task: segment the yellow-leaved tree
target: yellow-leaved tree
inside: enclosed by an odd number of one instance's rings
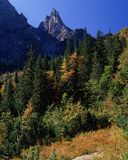
[[[67,81],[69,77],[68,66],[66,58],[65,57],[61,66],[60,73],[61,71],[61,77],[60,78],[61,82],[66,82]]]

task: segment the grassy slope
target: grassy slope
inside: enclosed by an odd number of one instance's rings
[[[48,147],[49,146],[45,146],[41,147],[41,158],[42,160],[46,159],[51,156],[50,155],[54,150],[57,156],[57,160],[61,160],[64,158],[66,159],[64,160],[72,159],[75,157],[80,156],[85,154],[89,154],[95,152],[101,152],[103,153],[103,157],[100,159],[109,160],[121,160],[122,158],[123,153],[124,153],[128,152],[128,138],[127,140],[122,130],[115,126],[112,127],[107,129],[102,129],[95,132],[84,133],[77,136],[70,141],[64,141],[55,143]]]

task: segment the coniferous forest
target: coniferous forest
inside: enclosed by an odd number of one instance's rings
[[[41,156],[40,153],[43,146],[47,147],[58,142],[60,143],[64,141],[71,142],[73,138],[83,133],[85,135],[92,132],[99,132],[100,130],[109,129],[114,126],[115,126],[120,130],[125,141],[122,145],[126,149],[119,153],[114,157],[109,157],[108,160],[115,160],[119,159],[126,160],[128,157],[127,147],[128,125],[128,36],[128,29],[125,29],[114,35],[112,33],[104,34],[100,31],[98,31],[96,37],[93,37],[85,31],[85,36],[83,41],[81,42],[70,39],[67,40],[67,47],[63,55],[56,56],[55,58],[50,58],[46,56],[41,56],[39,52],[32,46],[29,50],[26,63],[22,69],[18,69],[12,72],[1,73],[0,78],[0,159],[9,159],[36,160],[42,159],[43,160],[69,160],[69,157],[64,157],[58,158],[57,152],[54,150],[49,157]],[[110,145],[110,149],[114,147]]]

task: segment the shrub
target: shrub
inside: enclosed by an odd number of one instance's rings
[[[75,104],[74,104],[70,102],[68,102],[66,108],[64,112],[64,117],[66,129],[66,134],[70,136],[71,137],[75,136],[78,133],[84,130],[85,130],[85,129],[87,125],[87,110],[82,106],[81,106],[80,102],[79,102]]]
[[[128,152],[126,153],[124,153],[122,157],[123,159],[124,160],[128,160]]]
[[[116,121],[117,125],[121,128],[123,128],[126,133],[128,134],[128,115],[126,113],[125,115],[121,114],[117,116]]]
[[[109,122],[110,117],[109,114],[104,114],[100,116],[99,116],[97,120],[97,125],[100,125],[100,128],[105,128],[109,126],[110,126],[111,122]]]
[[[53,151],[51,155],[49,160],[57,160],[57,156],[55,151]]]
[[[82,131],[86,128],[87,122],[87,112],[84,107],[80,105],[80,103],[75,104],[71,102],[68,102],[64,109],[64,107],[57,108],[53,110],[53,109],[46,112],[45,116],[43,118],[43,124],[44,124],[47,137],[47,139],[52,139],[59,140],[63,138],[64,137],[71,137],[75,136],[78,132]]]
[[[52,141],[52,139],[58,140],[59,139],[60,139],[63,134],[65,126],[64,125],[63,115],[62,108],[57,108],[53,110],[49,109],[46,113],[43,118],[43,122],[45,129],[45,140],[48,142]]]
[[[21,154],[21,159],[24,160],[40,160],[40,156],[39,155],[40,151],[40,147],[37,145],[33,147],[31,147],[27,150],[23,150],[23,152]]]

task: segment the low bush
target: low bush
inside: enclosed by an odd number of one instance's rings
[[[75,136],[78,132],[82,131],[86,128],[87,124],[87,113],[86,109],[82,106],[81,107],[80,103],[75,104],[71,103],[67,103],[66,107],[64,109],[63,107],[57,108],[53,110],[53,109],[46,112],[45,116],[43,118],[43,124],[44,124],[47,137],[47,139],[52,140],[52,139],[59,140],[65,137],[71,137]]]
[[[124,153],[122,157],[123,159],[124,160],[128,160],[128,152],[126,153]]]
[[[24,150],[23,151],[21,155],[21,159],[24,160],[39,160],[40,158],[40,147],[37,145],[33,147],[28,148],[30,149]]]
[[[128,134],[128,115],[126,114],[121,114],[117,116],[116,121],[117,125],[121,128],[123,128],[126,133]]]

